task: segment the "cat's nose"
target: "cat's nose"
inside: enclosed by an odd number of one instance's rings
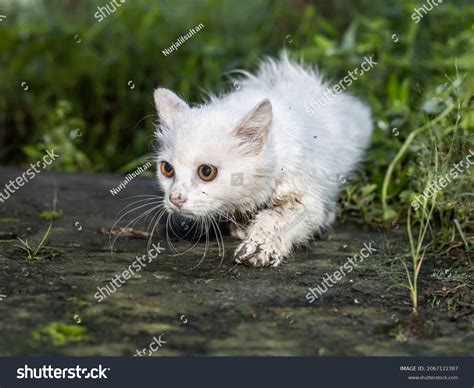
[[[172,203],[178,207],[182,207],[183,205],[187,200],[187,198],[180,195],[171,195],[170,194],[169,199]]]

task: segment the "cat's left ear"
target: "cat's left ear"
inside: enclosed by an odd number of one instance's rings
[[[177,96],[176,94],[169,90],[164,88],[159,88],[154,91],[154,99],[157,111],[160,119],[166,123],[171,123],[176,116],[177,115],[189,109],[189,107],[186,102]]]
[[[248,113],[246,115],[234,130],[234,134],[241,140],[241,144],[246,148],[249,153],[257,153],[261,151],[265,143],[272,120],[273,115],[271,102],[266,98],[259,103]]]

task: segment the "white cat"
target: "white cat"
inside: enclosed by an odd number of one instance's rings
[[[370,108],[348,94],[338,94],[312,116],[305,110],[311,102],[322,96],[329,86],[315,71],[291,61],[285,56],[280,61],[268,60],[262,63],[256,75],[245,73],[245,78],[239,81],[240,88],[224,95],[211,97],[207,103],[193,108],[171,91],[161,88],[154,91],[154,98],[160,120],[157,136],[159,147],[157,155],[158,171],[157,176],[165,195],[164,204],[167,211],[197,220],[225,215],[239,221],[238,214],[251,215],[248,224],[233,228],[233,235],[244,239],[234,254],[235,262],[253,266],[278,266],[296,245],[308,242],[315,233],[322,230],[334,221],[337,197],[344,179],[355,167],[369,143],[372,131]]]

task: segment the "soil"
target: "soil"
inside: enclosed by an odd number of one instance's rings
[[[42,172],[0,205],[0,355],[101,355],[105,356],[134,355],[161,335],[162,346],[148,355],[272,355],[360,355],[367,356],[408,355],[421,356],[440,355],[470,355],[474,353],[472,274],[454,272],[449,277],[437,272],[436,261],[427,259],[421,275],[419,315],[412,315],[410,298],[405,288],[389,288],[404,279],[403,268],[396,259],[407,253],[406,233],[401,226],[374,229],[355,224],[337,224],[324,237],[297,251],[279,268],[256,269],[233,265],[231,257],[239,242],[228,235],[224,236],[225,255],[221,263],[216,238],[210,239],[206,257],[201,261],[206,244],[203,240],[187,253],[175,255],[167,243],[162,226],[152,240],[165,250],[100,303],[94,295],[116,275],[122,273],[137,257],[147,253],[147,224],[136,223],[133,233],[118,237],[112,252],[107,232],[113,225],[119,211],[136,199],[131,196],[158,193],[154,178],[136,177],[115,197],[109,192],[124,179],[118,175],[73,174]],[[323,277],[334,272],[372,240],[377,250],[311,304],[306,297],[309,289],[320,285]],[[39,242],[50,224],[38,215],[51,208],[55,191],[57,195],[57,210],[62,210],[63,217],[53,220],[51,230],[40,260],[28,260],[24,252],[15,246],[17,237],[27,238],[33,247]],[[0,183],[21,176],[23,170],[0,167]],[[184,252],[197,242],[173,238],[173,244],[179,252]]]

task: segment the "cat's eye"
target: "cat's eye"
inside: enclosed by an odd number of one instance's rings
[[[207,181],[211,181],[216,178],[218,170],[217,168],[211,165],[203,164],[198,167],[198,175],[202,180]]]
[[[162,161],[160,164],[160,170],[163,175],[168,178],[170,178],[174,176],[174,170],[173,166],[169,163],[165,161]]]

